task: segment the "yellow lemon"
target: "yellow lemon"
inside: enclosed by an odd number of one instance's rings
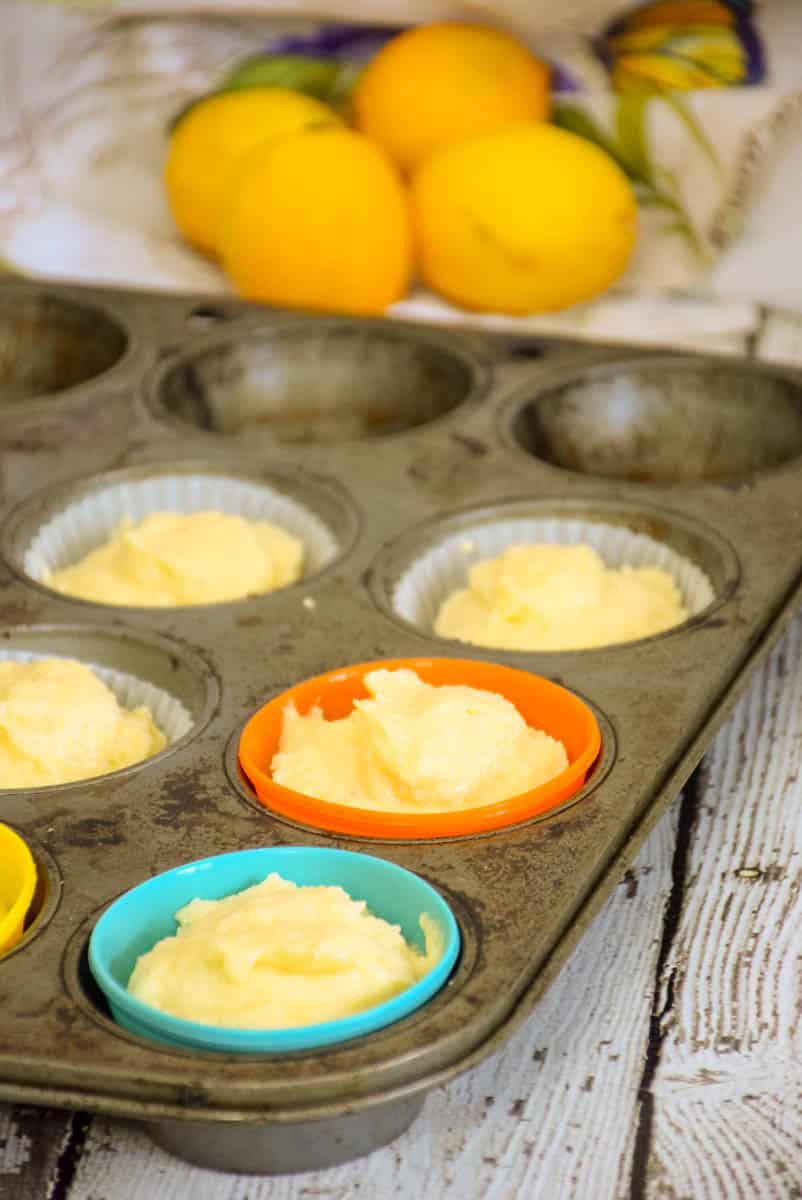
[[[546,119],[549,111],[549,69],[512,36],[497,29],[472,24],[442,22],[410,29],[388,42],[369,63],[356,85],[353,97],[353,114],[357,128],[380,143],[404,170],[409,169],[438,148],[524,120]]]
[[[453,146],[427,159],[412,178],[412,210],[421,277],[431,288],[458,305],[475,310],[521,314],[559,309],[599,294],[622,273],[636,241],[637,207],[633,190],[625,175],[610,156],[585,139],[542,122],[517,126]]]
[[[334,112],[321,102],[300,93],[279,88],[270,87],[218,93],[196,104],[181,118],[170,139],[165,166],[165,184],[172,215],[183,237],[210,256],[216,254],[222,203],[232,169],[238,158],[265,140],[297,132],[305,128],[341,123]]]
[[[281,306],[374,315],[405,294],[411,273],[412,243],[408,196],[395,168],[380,148],[362,135],[343,128],[320,128],[262,145],[239,163],[229,201],[221,244],[221,261],[237,291],[245,298]]]

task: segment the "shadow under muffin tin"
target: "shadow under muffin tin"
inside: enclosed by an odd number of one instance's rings
[[[0,792],[0,814],[33,848],[42,884],[30,926],[15,950],[0,960],[0,1089],[7,1100],[110,1112],[144,1120],[158,1142],[193,1162],[238,1171],[313,1169],[365,1153],[402,1131],[421,1107],[425,1091],[489,1054],[531,1008],[694,765],[798,602],[802,574],[802,390],[797,376],[742,360],[658,355],[542,341],[523,357],[503,342],[385,322],[271,313],[240,304],[20,283],[0,287],[0,435],[3,443],[1,652],[66,655],[134,676],[177,699],[189,715],[190,729],[155,758],[109,776],[49,789]],[[448,984],[423,1008],[381,1032],[320,1052],[241,1059],[150,1044],[116,1026],[91,980],[86,957],[90,929],[112,899],[154,874],[202,857],[251,846],[328,845],[378,854],[421,875],[448,899],[460,925],[463,952]],[[583,790],[554,814],[481,836],[408,842],[334,837],[273,815],[257,801],[237,767],[237,743],[243,724],[260,705],[300,680],[353,662],[415,656],[455,656],[505,662],[559,682],[590,703],[602,727],[603,751]],[[510,519],[607,524],[645,535],[691,563],[709,582],[711,597],[687,622],[651,639],[587,651],[521,654],[480,649],[444,639],[395,608],[396,588],[413,563],[447,539]],[[49,521],[107,487],[177,474],[209,475],[277,489],[324,524],[335,547],[308,577],[279,591],[222,605],[175,609],[112,608],[58,595],[28,575],[25,554]]]

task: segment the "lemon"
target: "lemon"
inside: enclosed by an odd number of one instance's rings
[[[216,254],[222,202],[227,189],[230,173],[238,158],[263,141],[311,127],[340,123],[335,113],[320,101],[293,91],[270,87],[218,93],[196,104],[179,121],[170,139],[165,167],[165,185],[172,215],[183,236],[199,249],[212,256]]]
[[[528,123],[467,141],[433,155],[416,170],[411,183],[413,222],[422,279],[434,290],[460,306],[475,310],[521,314],[559,309],[599,294],[623,272],[636,241],[637,205],[630,182],[610,156],[585,139],[546,123]]]
[[[497,29],[472,24],[443,22],[410,29],[388,42],[370,62],[357,83],[353,96],[353,115],[357,128],[380,143],[404,170],[410,169],[434,150],[474,135],[490,132],[516,121],[546,119],[549,111],[549,69],[512,36]]]
[[[411,270],[412,244],[408,197],[396,169],[379,147],[360,134],[344,128],[317,128],[260,146],[238,165],[228,204],[221,246],[221,261],[238,293],[247,299],[283,306],[361,314],[376,314],[405,294]]]

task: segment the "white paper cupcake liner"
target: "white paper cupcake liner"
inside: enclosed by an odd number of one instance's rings
[[[325,567],[336,556],[338,549],[335,538],[322,520],[300,503],[266,484],[251,482],[213,474],[163,474],[102,488],[67,506],[39,529],[24,553],[23,568],[27,575],[38,582],[43,582],[49,574],[73,565],[110,538],[125,517],[136,523],[155,512],[189,513],[212,510],[240,516],[251,521],[270,521],[301,541],[305,550],[303,575],[309,575]]]
[[[674,578],[690,617],[706,608],[714,600],[714,589],[707,575],[691,561],[655,539],[621,526],[563,518],[516,518],[478,524],[450,536],[425,552],[407,569],[396,585],[392,598],[393,609],[406,621],[431,633],[441,605],[452,592],[467,587],[469,569],[478,561],[495,558],[512,545],[545,543],[552,544],[587,544],[597,551],[608,568],[649,566],[663,569]]]
[[[165,737],[168,745],[174,744],[189,732],[193,724],[193,719],[182,703],[168,692],[135,676],[83,659],[75,659],[92,670],[113,693],[121,707],[131,710],[144,705],[150,712],[155,725]],[[72,657],[61,653],[36,652],[1,650],[0,661],[7,660],[26,662],[59,658],[64,659]]]

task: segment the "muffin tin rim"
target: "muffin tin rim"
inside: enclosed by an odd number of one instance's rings
[[[43,392],[3,406],[1,410],[8,419],[24,420],[28,417],[38,417],[64,409],[75,403],[79,393],[85,397],[87,392],[92,396],[97,389],[125,390],[125,385],[114,378],[118,375],[122,376],[142,354],[145,344],[143,333],[136,313],[123,313],[111,294],[98,295],[93,288],[81,289],[75,286],[34,279],[0,279],[0,303],[6,295],[12,300],[17,292],[45,300],[51,299],[83,311],[91,318],[94,313],[99,313],[112,325],[119,329],[123,339],[123,349],[118,358],[103,370],[84,380],[55,391]]]
[[[558,658],[617,653],[686,632],[706,622],[718,609],[729,601],[737,588],[742,572],[740,557],[731,542],[710,525],[685,513],[656,503],[616,500],[607,495],[583,495],[574,498],[538,496],[511,496],[491,502],[453,510],[417,523],[380,547],[369,564],[365,576],[365,586],[378,609],[390,620],[436,646],[453,648],[453,652],[489,655],[508,665],[523,665],[526,670],[540,657],[554,663]],[[518,508],[525,510],[509,518],[536,516],[536,509],[543,509],[543,519],[579,519],[576,510],[591,509],[598,506],[598,514],[585,517],[587,523],[620,525],[638,533],[625,520],[626,511],[663,516],[677,528],[687,530],[714,548],[723,568],[724,580],[720,589],[705,570],[714,592],[713,600],[703,609],[674,626],[647,636],[602,646],[556,650],[518,650],[485,646],[444,637],[408,621],[396,611],[393,599],[395,588],[419,555],[440,545],[449,537],[464,531],[467,537],[472,526],[503,522],[504,516],[471,522],[471,518],[493,510]],[[406,555],[403,570],[393,577],[390,570],[393,554],[406,550],[407,541],[416,542],[430,530],[445,529],[442,538],[426,540],[415,556]],[[651,533],[646,535],[658,543],[662,540]],[[699,562],[684,554],[700,570]],[[621,521],[613,519],[616,514],[625,516]]]
[[[277,440],[271,442],[271,451],[286,454],[301,454],[312,448],[329,450],[344,447],[392,443],[400,438],[414,436],[433,428],[440,428],[468,408],[477,406],[493,388],[496,360],[480,346],[458,346],[438,329],[403,323],[396,325],[379,318],[325,314],[318,317],[311,313],[286,315],[266,309],[264,315],[251,313],[235,317],[193,337],[192,344],[172,350],[145,372],[137,398],[150,418],[174,430],[192,430],[193,436],[236,445],[238,436],[248,432],[247,427],[230,433],[212,429],[205,429],[176,415],[162,401],[161,394],[167,376],[174,370],[235,340],[235,335],[241,331],[245,339],[250,340],[260,335],[266,340],[271,340],[288,331],[292,333],[316,328],[325,331],[341,328],[355,330],[373,330],[389,340],[422,344],[461,364],[467,371],[469,378],[466,394],[454,407],[422,423],[403,429],[362,438],[346,438],[335,442],[299,443]]]
[[[101,781],[126,779],[156,763],[161,763],[202,734],[218,710],[221,697],[221,686],[215,670],[199,648],[173,636],[168,636],[149,630],[134,629],[121,625],[40,623],[25,625],[0,627],[0,662],[5,658],[4,650],[12,639],[23,643],[27,635],[63,637],[72,634],[149,644],[151,648],[179,661],[192,673],[205,694],[197,717],[187,710],[192,722],[186,733],[151,756],[116,770],[64,783],[30,787],[0,788],[0,797],[11,798],[29,793],[40,799],[74,793],[84,788],[98,785]],[[41,652],[26,646],[19,646],[20,651],[34,654],[38,657],[72,659],[92,668],[106,664],[59,651]],[[148,683],[133,672],[127,671],[122,673]]]
[[[236,724],[224,745],[223,766],[226,779],[241,803],[261,817],[307,836],[324,837],[331,841],[374,847],[424,847],[445,844],[461,844],[489,840],[545,822],[593,795],[611,773],[618,755],[618,739],[614,723],[601,708],[578,689],[560,684],[581,698],[596,718],[601,735],[600,752],[589,768],[584,784],[561,803],[545,811],[497,828],[458,835],[448,835],[413,838],[409,837],[375,836],[328,831],[321,827],[305,824],[294,818],[271,809],[261,802],[239,766],[238,747],[242,731],[256,709],[250,712]]]
[[[268,460],[264,461],[243,456],[225,458],[187,458],[141,462],[91,475],[74,476],[29,494],[0,518],[0,558],[23,584],[59,601],[115,615],[185,613],[235,608],[264,603],[277,592],[283,594],[313,585],[343,563],[357,547],[364,523],[362,512],[347,489],[337,479],[302,468],[289,468]],[[344,518],[345,534],[341,541],[332,525],[313,509],[309,509],[325,527],[337,545],[337,552],[326,565],[282,587],[232,600],[189,605],[146,606],[109,604],[59,592],[31,576],[25,571],[22,558],[12,551],[11,542],[33,517],[37,508],[48,510],[37,522],[32,538],[52,519],[89,496],[127,482],[146,481],[149,477],[193,474],[214,476],[270,488],[276,480],[297,481],[302,492],[307,487],[336,498],[340,517]],[[308,508],[303,500],[297,500],[299,507]],[[53,507],[60,496],[64,503]],[[290,499],[296,501],[291,492],[286,492]],[[29,538],[26,551],[32,543]]]
[[[516,421],[527,406],[536,404],[574,382],[589,384],[623,371],[637,371],[646,367],[669,370],[680,369],[712,369],[734,375],[746,373],[792,385],[798,392],[797,404],[802,414],[802,369],[755,359],[745,354],[730,356],[706,356],[697,352],[637,351],[622,346],[621,351],[596,361],[590,356],[572,361],[544,359],[540,372],[530,380],[516,379],[502,397],[493,416],[493,427],[500,444],[519,459],[569,479],[592,479],[611,486],[641,492],[645,489],[655,489],[675,494],[711,488],[735,490],[752,480],[773,476],[794,469],[802,459],[802,450],[781,462],[746,472],[719,478],[693,478],[685,480],[641,480],[582,471],[541,458],[525,449],[515,434]]]
[[[406,868],[418,876],[442,897],[451,911],[457,927],[459,942],[457,957],[445,981],[431,997],[405,1016],[370,1032],[345,1040],[301,1050],[238,1053],[224,1050],[218,1051],[151,1040],[120,1025],[93,1000],[81,980],[82,967],[88,972],[92,987],[98,990],[104,1003],[108,1003],[89,967],[88,951],[91,934],[103,914],[119,899],[148,880],[143,878],[139,882],[108,898],[83,917],[64,942],[61,953],[59,974],[62,987],[82,1013],[111,1036],[136,1045],[142,1049],[170,1057],[197,1060],[210,1064],[224,1062],[250,1065],[290,1063],[317,1058],[370,1041],[386,1040],[424,1021],[434,1006],[442,1007],[461,991],[470,979],[481,959],[481,938],[475,916],[468,905],[451,888],[429,878],[425,873]],[[366,851],[372,857],[383,857],[371,848]],[[287,842],[264,848],[286,848]],[[343,849],[339,846],[328,846],[316,848]],[[189,865],[182,860],[176,867]],[[348,852],[359,853],[348,846]]]

